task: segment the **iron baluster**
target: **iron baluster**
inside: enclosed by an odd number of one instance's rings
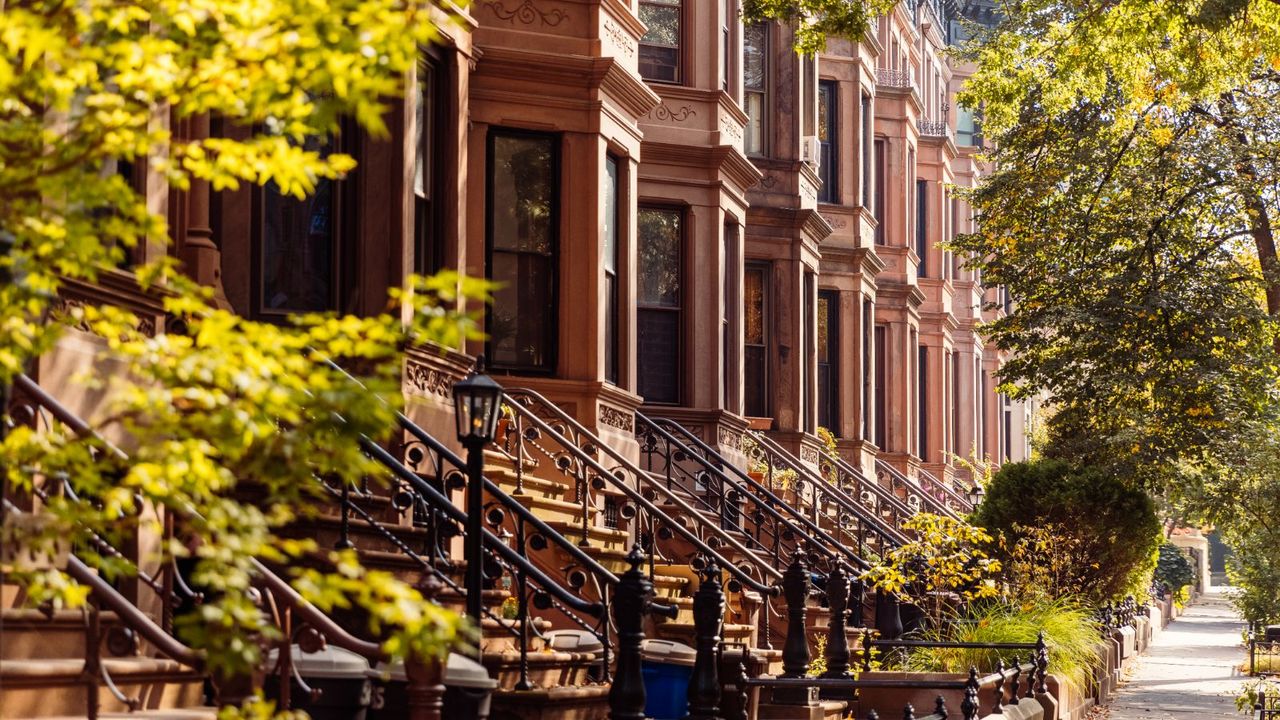
[[[839,679],[850,678],[850,654],[846,632],[847,605],[850,597],[850,585],[847,577],[842,568],[837,565],[828,575],[827,594],[831,617],[825,655],[827,670],[821,677]]]
[[[995,672],[996,678],[993,693],[993,698],[994,702],[992,710],[992,714],[1003,714],[1003,709],[1004,699],[1005,667],[1002,659],[998,659]]]
[[[976,667],[971,666],[962,701],[960,706],[963,720],[978,720],[980,711],[979,700],[979,691],[980,687]]]

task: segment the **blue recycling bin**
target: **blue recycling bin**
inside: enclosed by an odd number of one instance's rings
[[[649,639],[642,646],[642,672],[646,695],[645,715],[653,720],[682,720],[688,716],[688,691],[697,652],[689,646],[667,640]]]

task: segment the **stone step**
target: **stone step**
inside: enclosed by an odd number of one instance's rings
[[[81,610],[57,610],[47,613],[39,609],[21,608],[0,609],[0,660],[32,660],[82,657],[84,652],[84,640],[88,620]],[[103,634],[119,623],[114,612],[102,612],[99,616]]]
[[[607,720],[609,713],[608,695],[610,687],[603,684],[562,687],[524,691],[500,690],[493,695],[490,717],[499,718],[517,717],[523,720]]]
[[[83,659],[60,659],[0,660],[0,717],[10,718],[39,718],[86,715],[88,706],[87,690],[82,675],[85,663]],[[203,700],[203,676],[171,660],[147,657],[126,657],[122,658],[104,658],[101,663],[116,686],[126,697],[137,698],[144,708],[157,709],[197,707]],[[128,708],[104,686],[98,689],[97,696],[103,712],[127,712]]]

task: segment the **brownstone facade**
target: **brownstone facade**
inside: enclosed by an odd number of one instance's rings
[[[955,457],[1025,458],[1030,410],[994,392],[1000,356],[976,330],[1003,295],[983,285],[941,244],[973,227],[968,209],[955,190],[977,183],[984,171],[974,118],[953,101],[967,71],[942,55],[957,25],[939,3],[902,4],[861,39],[833,39],[817,58],[796,55],[789,27],[742,24],[737,0],[479,0],[406,79],[407,97],[390,112],[391,140],[374,141],[352,130],[316,148],[352,153],[360,168],[303,202],[285,198],[269,187],[214,193],[198,184],[185,194],[169,194],[158,181],[139,186],[174,227],[174,251],[228,306],[248,316],[266,319],[299,310],[375,313],[409,273],[451,268],[504,283],[484,319],[489,340],[443,353],[414,351],[406,361],[404,390],[412,418],[442,438],[452,438],[449,388],[482,352],[499,381],[545,394],[613,447],[636,456],[633,411],[675,419],[731,457],[740,457],[740,436],[750,424],[764,429],[801,459],[814,457],[819,425],[831,429],[845,458],[871,476],[878,458],[913,478],[922,470],[963,488],[967,483]],[[68,303],[114,298],[162,322],[157,305],[134,291],[127,273],[114,273],[97,288],[73,288]],[[76,335],[39,365],[43,381],[55,388],[90,361],[92,340]],[[189,121],[175,131],[186,136],[236,132],[210,121]],[[68,392],[72,407],[90,413],[98,399]]]

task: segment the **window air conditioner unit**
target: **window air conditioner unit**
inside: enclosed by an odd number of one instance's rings
[[[817,136],[805,136],[802,138],[801,155],[801,159],[811,165],[816,169],[821,165],[821,142]]]

